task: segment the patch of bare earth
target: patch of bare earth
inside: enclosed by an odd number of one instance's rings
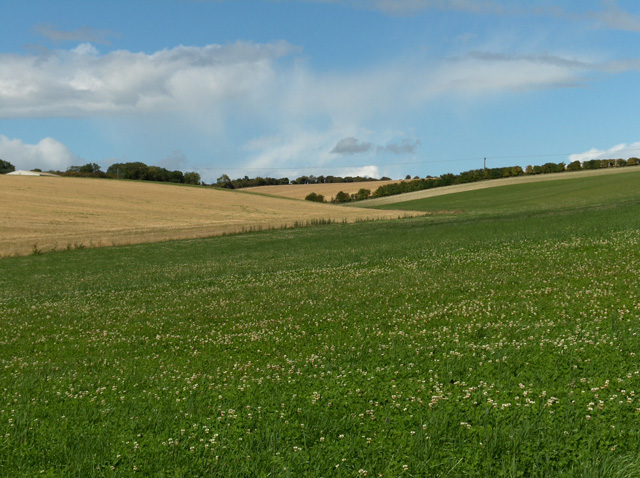
[[[416,214],[394,211],[365,210],[216,189],[140,182],[75,178],[29,177],[0,175],[0,202],[3,206],[3,213],[0,217],[0,257],[29,254],[35,250],[46,251],[58,249],[117,245],[207,237],[253,230],[282,228],[308,224],[317,221],[355,222],[365,220],[398,218]]]
[[[352,194],[357,193],[361,188],[368,189],[372,192],[381,186],[388,184],[402,182],[401,180],[389,180],[387,181],[372,181],[345,183],[305,184],[278,185],[253,187],[243,189],[243,191],[253,192],[273,196],[284,197],[296,199],[303,199],[311,193],[322,194],[328,202],[341,191],[348,194]]]

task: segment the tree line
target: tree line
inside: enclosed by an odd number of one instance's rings
[[[375,181],[378,179],[358,176],[353,177],[349,176],[344,177],[328,175],[329,176],[317,176],[312,175],[306,176],[301,176],[293,180],[286,177],[282,178],[261,177],[251,178],[244,176],[244,178],[231,179],[227,174],[222,174],[212,186],[230,189],[236,189],[261,186],[272,185],[307,184],[349,183],[358,182]],[[380,181],[391,179],[387,177],[382,177]]]
[[[529,165],[524,169],[519,166],[496,168],[475,169],[456,174],[447,173],[437,177],[407,179],[401,182],[382,185],[372,192],[363,188],[356,193],[348,194],[341,191],[330,201],[336,203],[342,203],[372,198],[383,197],[433,188],[479,181],[489,179],[495,179],[525,175],[531,175],[606,168],[615,167],[634,166],[640,164],[640,158],[633,157],[628,159],[595,159],[582,162],[574,161],[567,165],[563,162],[559,163],[546,163],[542,165]],[[320,194],[310,193],[305,199],[310,201],[325,202],[324,196]]]
[[[58,171],[52,170],[48,172],[62,176],[69,177],[90,177],[139,180],[191,184],[197,185],[202,184],[200,174],[196,172],[190,172],[184,173],[178,170],[170,171],[165,168],[156,166],[148,166],[141,162],[128,162],[124,163],[116,163],[110,166],[106,172],[101,170],[101,166],[96,163],[88,163],[84,165],[75,166],[71,166],[65,171]],[[0,160],[0,174],[4,174],[15,171],[15,167],[7,161]],[[39,168],[31,170],[35,172],[42,172]]]

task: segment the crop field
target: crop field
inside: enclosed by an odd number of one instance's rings
[[[326,200],[330,200],[337,195],[338,192],[342,191],[348,194],[353,194],[358,192],[361,188],[368,189],[372,192],[379,187],[387,184],[401,182],[400,180],[389,180],[387,181],[373,181],[342,183],[310,184],[275,185],[244,188],[243,191],[252,192],[273,196],[293,198],[294,199],[304,199],[308,194],[313,193],[320,194],[324,196]]]
[[[591,170],[576,171],[548,174],[526,175],[460,184],[417,191],[403,194],[370,199],[369,200],[345,204],[349,206],[362,207],[366,208],[383,206],[391,208],[391,204],[400,203],[452,194],[487,189],[493,189],[504,186],[511,186],[535,183],[546,183],[550,181],[565,181],[569,179],[597,178],[614,175],[627,175],[634,172],[640,175],[640,169],[634,166]],[[568,195],[560,191],[558,198],[561,201]],[[537,186],[526,186],[523,190],[534,190]],[[445,201],[448,206],[452,206],[446,198]],[[597,184],[600,179],[596,179],[592,184]],[[464,198],[464,196],[457,196],[457,199]]]
[[[27,254],[33,251],[117,245],[212,236],[254,230],[289,227],[319,222],[351,222],[370,219],[397,217],[406,214],[377,211],[356,212],[334,206],[260,196],[234,191],[156,183],[74,178],[0,176],[0,203],[4,207],[0,220],[0,257]]]
[[[119,476],[508,477],[640,477],[640,193],[618,199],[620,188],[609,187],[585,205],[557,197],[551,209],[541,188],[537,211],[528,200],[520,203],[507,194],[511,209],[484,214],[443,215],[259,232],[234,236],[56,252],[0,259],[0,476]],[[477,197],[455,207],[471,211]]]
[[[393,199],[393,201],[378,203],[378,199],[359,203],[365,207],[378,207],[382,209],[433,212],[451,211],[458,215],[473,216],[489,216],[557,211],[581,208],[593,208],[636,201],[640,195],[640,168],[621,168],[603,171],[552,174],[546,175],[550,180],[515,183],[511,180],[494,180],[501,187],[459,189],[446,195],[431,195],[416,199],[410,199],[414,193],[379,199]],[[446,191],[457,186],[438,188]],[[481,183],[460,186],[473,186]],[[540,178],[545,176],[535,176],[532,178]]]

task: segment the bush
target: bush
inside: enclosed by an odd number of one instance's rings
[[[317,193],[312,192],[305,197],[305,200],[309,201],[320,202],[324,202],[324,196],[320,194],[315,194]]]
[[[352,201],[350,195],[342,191],[340,191],[340,193],[339,191],[334,199],[334,202],[339,203],[344,203]]]

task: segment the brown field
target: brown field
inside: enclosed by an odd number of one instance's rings
[[[45,251],[69,248],[106,246],[170,240],[206,237],[252,230],[289,227],[324,220],[351,222],[366,220],[396,218],[410,215],[403,212],[354,209],[332,205],[252,194],[244,192],[165,184],[77,178],[8,176],[0,174],[0,203],[3,207],[3,213],[0,217],[0,257],[29,254],[36,250]]]
[[[323,195],[327,201],[336,196],[338,192],[342,191],[348,194],[356,193],[362,188],[368,189],[372,192],[379,187],[387,184],[401,182],[401,180],[389,180],[387,181],[370,181],[364,182],[342,183],[294,185],[261,186],[241,189],[245,191],[257,193],[273,196],[284,197],[296,199],[304,199],[309,193],[314,193]]]

